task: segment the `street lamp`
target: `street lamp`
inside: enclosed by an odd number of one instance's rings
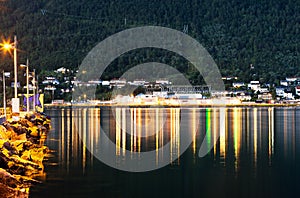
[[[29,102],[29,60],[27,59],[26,65],[22,64],[19,66],[27,68],[26,69],[26,80],[27,92],[26,97],[27,107],[26,109],[28,114],[29,112],[29,107],[30,109]]]
[[[3,104],[4,112],[5,120],[7,118],[6,107],[6,90],[5,77],[5,73],[3,70]]]
[[[14,57],[14,98],[12,100],[12,109],[13,113],[19,113],[19,108],[20,102],[18,97],[17,96],[17,38],[18,37],[14,36],[14,43],[5,42],[1,44],[3,50],[7,51],[11,51],[9,50],[13,49]]]
[[[14,95],[16,99],[17,97],[17,38],[18,37],[14,36],[14,42],[12,43],[8,43],[10,42],[4,41],[1,45],[3,50],[7,51],[11,51],[9,50],[13,49],[14,57]]]
[[[35,92],[36,87],[36,83],[35,78],[36,74],[35,73],[35,69],[33,69],[33,82],[32,80],[33,84],[33,110],[35,113],[36,109],[36,90]]]

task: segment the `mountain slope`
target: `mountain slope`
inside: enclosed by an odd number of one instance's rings
[[[25,62],[26,57],[29,57],[31,65],[40,71],[53,69],[63,66],[69,68],[76,68],[91,49],[98,43],[112,34],[128,28],[149,25],[158,25],[172,28],[182,31],[185,25],[188,25],[188,34],[198,40],[211,54],[220,68],[223,75],[234,75],[239,77],[243,80],[257,79],[274,82],[278,79],[287,76],[300,76],[300,52],[299,48],[300,10],[300,2],[296,0],[262,0],[258,2],[235,0],[149,0],[110,1],[96,0],[83,1],[77,0],[70,1],[56,0],[2,0],[1,4],[0,23],[0,36],[13,38],[14,33],[18,36],[19,44],[19,62]],[[147,62],[147,57],[137,61],[131,61],[136,53],[121,58],[127,65],[113,64],[109,78],[120,75],[123,67],[127,68],[141,62]],[[1,67],[12,67],[12,61],[10,57],[3,54]],[[254,66],[255,70],[250,70],[250,64]],[[162,53],[158,59],[162,60],[164,55]]]

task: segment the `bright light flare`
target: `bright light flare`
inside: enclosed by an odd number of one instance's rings
[[[12,43],[9,42],[11,41],[5,41],[5,40],[1,43],[0,44],[1,49],[0,47],[0,49],[5,52],[9,52],[11,55],[11,49],[15,48],[14,47]]]
[[[7,43],[6,43],[4,44],[3,45],[3,49],[8,50],[12,48],[12,45]]]

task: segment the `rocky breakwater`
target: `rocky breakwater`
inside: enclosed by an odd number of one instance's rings
[[[44,172],[43,160],[48,152],[48,148],[44,146],[44,142],[50,129],[50,118],[44,115],[37,113],[33,114],[29,114],[17,121],[9,120],[6,121],[0,125],[0,197],[28,197],[30,186],[35,183],[40,183],[36,178]]]

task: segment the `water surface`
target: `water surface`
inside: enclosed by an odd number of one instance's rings
[[[46,178],[43,184],[34,186],[31,191],[31,197],[171,197],[293,197],[299,192],[300,174],[300,108],[166,108],[109,108],[80,108],[50,109],[45,112],[52,117],[52,125],[53,129],[49,134],[46,144],[53,151],[45,163]],[[106,135],[115,145],[111,155],[117,168],[131,159],[141,160],[139,153],[153,151],[155,154],[152,162],[157,166],[165,159],[169,160],[169,165],[154,171],[136,173],[128,172],[115,169],[99,161],[96,156],[102,155],[102,146],[107,144],[101,136],[100,127],[104,130]],[[205,157],[199,159],[198,152],[203,140],[213,147]],[[186,150],[182,146],[182,140],[187,137],[191,142]]]

